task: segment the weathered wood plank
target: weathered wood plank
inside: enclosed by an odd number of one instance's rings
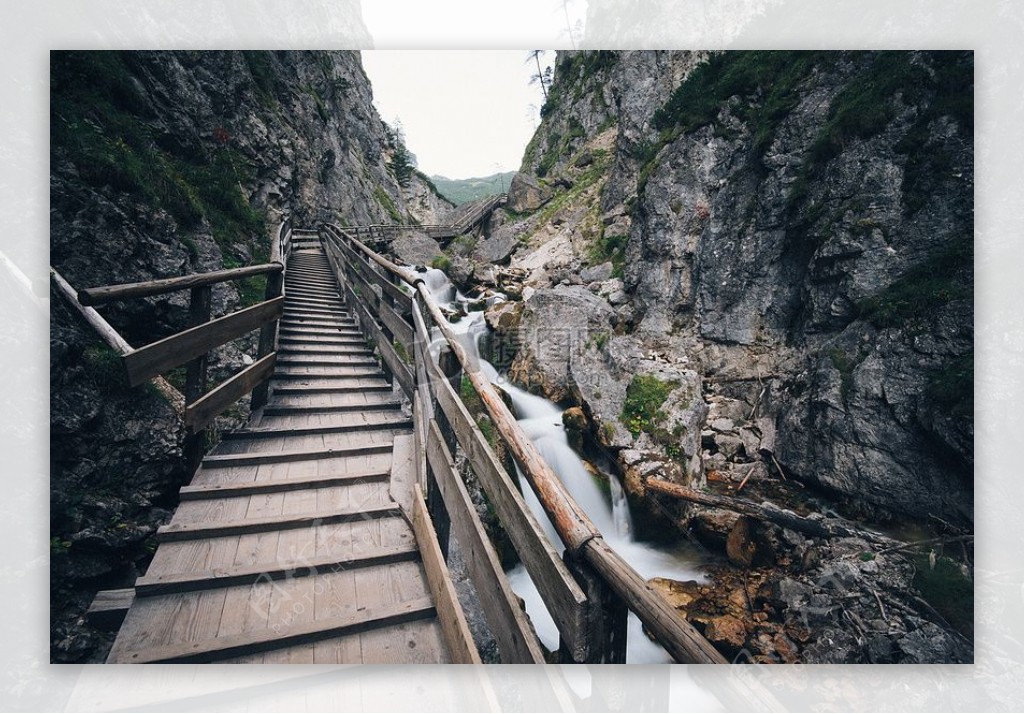
[[[382,303],[378,308],[377,313],[380,318],[382,323],[393,335],[395,340],[402,344],[407,354],[411,356],[413,351],[414,331],[413,327],[394,310],[391,306]]]
[[[397,504],[367,505],[361,509],[321,512],[299,515],[283,515],[252,518],[220,522],[174,523],[160,527],[156,535],[158,542],[173,542],[236,535],[241,535],[312,527],[323,524],[393,517],[400,515],[401,511]]]
[[[186,407],[185,414],[185,424],[194,431],[203,429],[232,404],[247,394],[272,374],[276,363],[277,353],[271,353],[254,363]]]
[[[543,653],[525,612],[521,609],[474,507],[465,486],[457,475],[456,468],[435,420],[431,422],[426,445],[428,462],[434,474],[476,591],[481,601],[485,616],[498,643],[503,663],[545,663]]]
[[[320,475],[297,478],[286,478],[247,482],[221,483],[205,485],[191,485],[182,487],[179,492],[179,500],[184,501],[236,497],[259,494],[284,492],[296,490],[342,486],[349,483],[385,480],[390,475],[386,470],[378,471],[358,471],[349,473]]]
[[[240,566],[142,577],[137,580],[135,587],[136,594],[141,597],[148,597],[167,594],[241,585],[291,578],[297,578],[419,559],[419,552],[413,543],[383,546],[375,550],[345,557],[309,557],[291,561],[279,560],[272,566]]]
[[[240,656],[371,630],[377,628],[434,617],[435,609],[429,598],[422,598],[390,606],[371,608],[329,620],[323,620],[295,625],[283,625],[276,628],[185,643],[160,646],[124,653],[122,658],[110,660],[114,663],[147,663],[164,662],[199,663]]]
[[[125,588],[123,589],[105,590],[97,592],[86,613],[86,620],[95,628],[106,631],[116,631],[122,624],[129,609],[134,601],[135,593],[135,588]]]
[[[123,357],[130,384],[136,386],[147,379],[185,363],[231,340],[241,336],[259,327],[266,322],[280,317],[285,298],[280,297],[217,319],[137,349],[127,354]]]
[[[422,495],[418,489],[413,489],[411,522],[422,557],[426,577],[435,605],[447,649],[453,663],[464,664],[481,664],[481,660],[453,585],[451,576],[439,547]]]
[[[217,283],[265,274],[279,273],[284,269],[280,263],[268,263],[232,269],[126,284],[88,288],[79,291],[78,298],[83,305],[97,305],[112,301],[157,295],[180,290],[213,285]]]
[[[392,446],[388,443],[376,443],[353,446],[344,448],[333,448],[310,450],[289,450],[273,452],[261,452],[234,454],[217,454],[207,456],[203,461],[203,468],[240,466],[336,458],[391,452]]]
[[[358,432],[381,430],[404,430],[412,427],[412,421],[404,416],[395,418],[385,419],[350,424],[271,428],[242,429],[224,434],[222,438],[226,440],[239,440],[322,434]]]
[[[438,376],[433,382],[439,407],[448,419],[477,477],[506,532],[535,584],[556,624],[563,641],[573,654],[574,661],[587,661],[590,644],[587,623],[587,597],[561,558],[559,550],[547,537],[508,474],[501,465],[465,407],[448,382]]]

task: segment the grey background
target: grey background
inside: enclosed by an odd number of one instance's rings
[[[13,710],[399,710],[528,709],[665,710],[796,709],[1018,710],[1024,700],[1024,531],[1022,527],[1021,368],[1024,363],[1024,248],[1021,199],[1024,4],[1012,1],[874,0],[823,2],[819,0],[568,0],[541,0],[523,5],[469,0],[431,3],[438,8],[430,23],[404,26],[401,0],[365,0],[389,6],[392,25],[366,27],[358,0],[152,0],[142,5],[121,0],[5,2],[0,30],[3,70],[0,74],[0,308],[0,365],[5,375],[0,397],[3,496],[0,502],[0,599],[3,614],[0,656],[0,707]],[[441,47],[482,48],[477,37],[498,35],[501,47],[532,47],[553,36],[590,48],[888,48],[975,49],[976,74],[976,401],[977,663],[972,667],[931,666],[720,668],[701,667],[389,668],[154,666],[144,668],[48,665],[48,277],[48,50],[80,48],[298,48]],[[530,35],[499,35],[509,13],[531,12]]]

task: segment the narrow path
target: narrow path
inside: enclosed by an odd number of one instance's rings
[[[109,655],[108,662],[435,663],[450,661],[413,532],[401,506],[403,484],[410,483],[412,443],[411,423],[341,299],[318,238],[297,232],[286,274],[286,298],[271,400],[246,428],[229,434],[203,461],[190,484],[181,490],[181,503],[169,524],[158,531],[159,546],[146,575],[136,582],[136,596]]]

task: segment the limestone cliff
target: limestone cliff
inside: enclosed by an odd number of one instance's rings
[[[707,472],[765,460],[771,470],[826,488],[871,511],[971,522],[973,506],[973,61],[970,52],[784,52],[722,53],[560,52],[541,125],[527,150],[521,170],[541,184],[538,201],[495,217],[488,245],[506,246],[499,258],[525,277],[525,324],[552,324],[578,302],[580,336],[563,360],[553,362],[527,340],[512,370],[557,397],[573,393],[591,413],[602,439],[623,457],[668,446],[693,482]],[[640,372],[689,389],[673,391],[658,417],[626,424],[632,375]],[[564,286],[582,283],[605,301],[608,315],[588,308]],[[565,300],[554,299],[545,290],[563,291]]]

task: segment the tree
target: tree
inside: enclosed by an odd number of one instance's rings
[[[552,70],[550,66],[542,69],[540,58],[545,50],[531,50],[527,57],[526,62],[534,61],[538,71],[530,77],[530,84],[540,83],[545,101],[547,101],[548,95],[548,91],[552,78]]]
[[[405,143],[404,131],[399,120],[389,137],[393,145],[392,155],[389,165],[390,171],[400,186],[407,187],[414,173],[415,165]]]

